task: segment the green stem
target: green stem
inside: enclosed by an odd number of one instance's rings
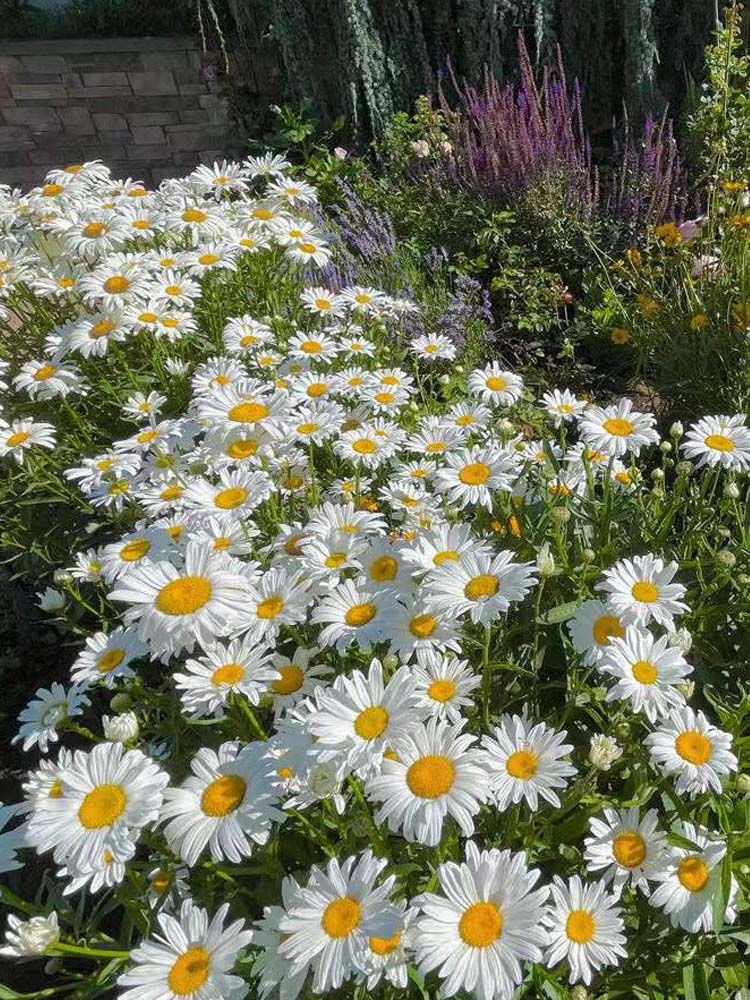
[[[87,946],[73,945],[59,942],[47,949],[47,954],[52,955],[67,955],[83,957],[111,959],[127,959],[130,955],[129,951],[92,948]]]
[[[482,686],[483,712],[483,721],[486,729],[489,724],[489,707],[491,683],[491,676],[489,659],[491,627],[488,623],[485,627],[482,664],[483,664],[483,682]]]

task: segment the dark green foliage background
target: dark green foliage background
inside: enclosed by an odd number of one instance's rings
[[[715,0],[226,0],[236,27],[247,39],[272,36],[285,72],[288,100],[307,99],[315,112],[330,120],[344,113],[361,136],[381,135],[391,113],[410,106],[419,94],[433,90],[449,56],[457,74],[476,82],[486,64],[499,79],[506,79],[516,68],[516,32],[523,30],[532,56],[540,63],[550,59],[559,43],[568,72],[578,77],[584,86],[587,123],[594,132],[609,129],[613,116],[620,116],[624,102],[635,117],[669,103],[676,118],[683,114],[702,72],[702,52],[716,23]]]

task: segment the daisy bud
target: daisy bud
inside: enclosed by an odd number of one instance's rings
[[[0,954],[11,957],[25,957],[42,955],[47,949],[58,941],[60,936],[57,913],[53,912],[48,916],[36,916],[24,922],[12,914],[8,916],[8,929],[6,933],[6,945],[0,949]]]
[[[668,640],[670,644],[677,647],[685,654],[689,653],[692,646],[692,636],[688,629],[683,627],[668,633]]]
[[[130,709],[133,703],[131,698],[126,692],[119,692],[113,696],[110,702],[110,707],[113,712],[118,713],[123,713]]]
[[[570,995],[572,1000],[588,1000],[589,994],[585,987],[579,984],[573,987]]]
[[[61,585],[72,582],[72,575],[67,571],[63,569],[57,569],[53,575],[53,580],[56,584]]]
[[[695,687],[695,682],[688,679],[678,685],[678,688],[687,702],[693,697]]]
[[[664,440],[659,445],[660,450],[663,454],[667,454],[671,452],[673,448],[672,444],[668,441]]]
[[[455,366],[454,367],[454,371],[459,374],[462,374],[465,370],[463,365],[457,365]]]
[[[723,549],[717,553],[716,559],[718,564],[723,568],[730,569],[734,567],[736,563],[736,557],[729,549]]]
[[[676,464],[675,470],[678,474],[682,476],[687,476],[691,474],[694,468],[692,463],[688,461],[684,460]]]
[[[550,512],[550,516],[553,521],[558,524],[565,524],[569,522],[571,518],[571,511],[565,507],[556,507]]]
[[[396,655],[391,653],[386,655],[383,659],[383,665],[386,670],[394,670],[398,667],[399,663],[399,659]]]
[[[582,562],[587,563],[592,563],[595,561],[596,555],[595,551],[590,548],[584,548],[581,553],[581,558]]]
[[[500,434],[505,437],[510,437],[514,432],[515,428],[513,423],[506,418],[501,418],[497,424],[497,428]]]
[[[663,461],[663,465],[665,469],[673,469],[675,466],[675,461],[671,458],[665,458]]]
[[[735,500],[739,499],[741,491],[736,483],[727,483],[724,488],[723,493],[724,497],[728,499]]]
[[[591,738],[588,760],[597,769],[603,771],[608,771],[611,767],[613,763],[621,757],[623,753],[623,749],[619,746],[614,738],[601,734],[597,734]]]
[[[615,730],[615,733],[618,739],[625,740],[629,739],[631,735],[632,731],[630,724],[626,722],[623,722],[618,725]]]
[[[750,794],[750,774],[744,773],[739,773],[736,780],[736,785],[738,793],[745,795]]]
[[[746,574],[738,574],[736,580],[737,584],[744,587],[750,585],[750,577]]]
[[[669,432],[670,436],[676,438],[681,438],[684,432],[684,428],[682,423],[676,420],[671,426]]]
[[[663,482],[665,477],[664,470],[657,468],[651,471],[651,477],[652,481],[657,482]]]
[[[37,594],[38,599],[37,606],[47,612],[54,612],[62,610],[66,604],[66,598],[60,591],[50,587],[47,587],[44,592]]]
[[[550,577],[554,575],[556,566],[554,557],[550,550],[549,543],[545,542],[540,548],[537,554],[536,564],[540,576],[545,577]]]
[[[731,538],[731,531],[727,528],[720,528],[717,532],[717,536],[723,539],[727,539]]]
[[[111,717],[104,715],[102,719],[103,731],[106,739],[112,742],[120,742],[124,743],[134,739],[138,736],[139,730],[138,720],[133,712],[127,712]]]
[[[441,385],[446,386],[450,383],[450,376],[446,373],[440,376],[439,380]]]

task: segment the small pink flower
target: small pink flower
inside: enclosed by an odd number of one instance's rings
[[[348,157],[348,152],[345,148],[341,147],[336,147],[333,151],[336,158],[342,161]]]

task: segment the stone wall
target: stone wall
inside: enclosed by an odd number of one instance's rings
[[[131,177],[152,184],[167,176],[183,174],[199,162],[211,162],[215,159],[244,151],[243,133],[231,116],[225,85],[220,78],[220,60],[202,53],[199,41],[191,37],[166,37],[0,42],[0,183],[29,187],[38,183],[50,167],[102,158],[118,177]],[[256,100],[270,102],[277,82],[272,71],[253,72],[253,52],[242,55],[243,85]]]

